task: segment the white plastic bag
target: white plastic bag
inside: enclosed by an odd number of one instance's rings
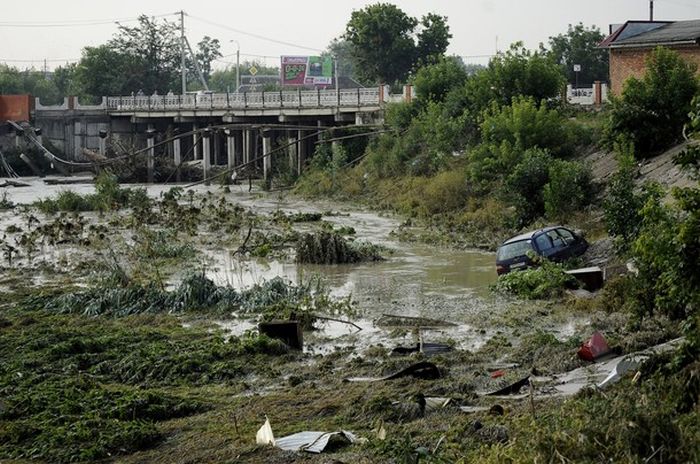
[[[269,444],[273,446],[275,445],[275,440],[269,419],[265,415],[266,419],[265,422],[257,432],[256,437],[256,443],[259,445],[267,445]]]

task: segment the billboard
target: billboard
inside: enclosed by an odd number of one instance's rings
[[[290,85],[331,85],[333,82],[333,61],[332,57],[315,56],[281,56],[281,83],[283,86]]]

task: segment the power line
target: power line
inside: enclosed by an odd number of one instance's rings
[[[239,34],[245,35],[270,42],[293,47],[300,49],[303,49],[316,52],[323,52],[323,50],[292,43],[271,38],[257,34],[245,31],[238,29],[222,24],[218,23],[202,18],[195,16],[187,15],[191,18],[208,24],[214,26],[218,27],[235,32]]]
[[[56,27],[78,27],[102,25],[113,24],[119,22],[133,22],[138,21],[140,17],[130,17],[126,18],[99,19],[91,20],[67,20],[59,22],[14,22],[0,21],[0,27],[19,28],[33,28]],[[162,14],[160,15],[146,15],[150,18],[160,18],[169,16],[173,16],[173,14]]]
[[[61,59],[46,59],[42,58],[38,59],[6,59],[0,58],[0,62],[15,62],[19,63],[52,62],[76,62],[80,60],[79,58]]]

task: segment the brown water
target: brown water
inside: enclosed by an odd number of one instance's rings
[[[228,284],[240,289],[278,277],[295,284],[319,277],[334,297],[351,298],[360,315],[353,320],[364,329],[359,332],[347,324],[325,323],[322,330],[311,335],[312,345],[326,351],[333,347],[351,346],[387,342],[387,331],[374,326],[374,321],[383,314],[394,314],[442,319],[458,323],[455,327],[431,330],[425,336],[431,341],[452,339],[465,348],[474,348],[483,342],[487,334],[472,329],[467,323],[469,316],[492,307],[487,287],[496,279],[494,254],[477,251],[444,249],[429,245],[399,242],[390,233],[400,225],[400,218],[328,201],[306,201],[293,197],[260,192],[249,193],[246,186],[234,186],[225,197],[259,214],[269,214],[279,210],[290,213],[334,211],[341,214],[322,218],[337,227],[348,226],[355,228],[356,238],[385,246],[393,251],[386,261],[375,263],[324,266],[295,264],[289,261],[232,259],[228,249],[203,249],[209,260],[208,275],[220,284]],[[47,186],[39,179],[21,179],[30,183],[30,187],[5,189],[11,202],[26,204],[68,189],[84,194],[94,192],[94,185]],[[254,321],[241,320],[224,324],[233,333],[240,333],[254,326]],[[154,198],[173,185],[143,185]],[[220,186],[194,186],[196,193],[211,192],[217,196],[223,194]],[[409,332],[399,335],[390,343],[414,343],[414,335]],[[12,212],[0,215],[2,222],[1,231],[15,219]]]

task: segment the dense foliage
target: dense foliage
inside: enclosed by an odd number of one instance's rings
[[[589,86],[596,80],[603,82],[608,81],[609,65],[609,51],[598,46],[605,38],[597,26],[587,27],[580,23],[574,26],[570,24],[566,33],[557,35],[549,38],[549,53],[553,61],[562,65],[568,82],[573,85],[578,81],[578,85]],[[574,65],[581,65],[581,70],[577,74],[574,70]]]
[[[634,145],[637,155],[641,157],[649,156],[667,148],[681,140],[683,126],[688,120],[688,114],[691,108],[691,101],[700,88],[695,74],[696,66],[686,61],[676,52],[659,46],[648,56],[645,75],[640,79],[632,77],[626,81],[621,95],[611,97],[610,106],[610,115],[607,131],[607,139],[610,146],[622,135],[627,136]]]
[[[351,44],[351,55],[356,75],[361,81],[370,84],[404,82],[413,68],[420,63],[430,63],[444,54],[451,36],[445,17],[433,14],[426,15],[420,21],[416,18],[409,16],[397,6],[387,3],[377,3],[353,12],[347,25],[343,39]],[[420,23],[421,29],[416,31]]]

